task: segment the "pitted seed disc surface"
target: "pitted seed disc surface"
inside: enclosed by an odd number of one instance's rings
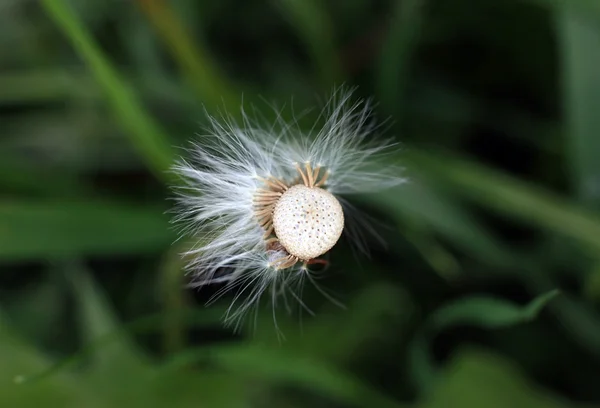
[[[330,250],[340,238],[344,225],[344,216],[342,208],[338,200],[330,193],[318,187],[309,187],[302,185],[295,185],[290,188],[281,196],[276,205],[273,214],[273,223],[275,234],[284,248],[291,254],[302,260],[314,259]]]

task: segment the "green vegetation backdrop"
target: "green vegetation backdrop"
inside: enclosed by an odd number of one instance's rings
[[[0,19],[0,407],[360,407],[589,407],[600,404],[600,21],[600,3],[594,0],[274,0],[268,1],[128,0],[1,0]],[[303,296],[315,315],[277,309],[278,335],[269,306],[261,308],[256,320],[237,335],[221,325],[220,318],[231,296],[205,307],[214,289],[188,290],[179,254],[184,245],[169,222],[173,180],[168,168],[206,123],[206,113],[239,115],[241,106],[274,120],[273,105],[285,115],[305,111],[299,125],[309,127],[318,117],[321,101],[342,84],[357,88],[355,97],[373,98],[381,132],[402,142],[402,152],[388,160],[403,163],[412,183],[390,191],[357,197],[356,204],[379,221],[387,249],[372,241],[372,257],[354,255],[344,242],[334,249],[320,283],[347,307],[339,308],[308,286]]]

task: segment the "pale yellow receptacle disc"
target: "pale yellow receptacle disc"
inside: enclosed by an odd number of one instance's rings
[[[330,192],[318,187],[308,187],[304,185],[293,185],[279,199],[274,209],[272,218],[275,234],[284,248],[292,255],[302,260],[308,260],[316,258],[330,250],[340,238],[344,225],[344,216],[342,208],[338,200]]]

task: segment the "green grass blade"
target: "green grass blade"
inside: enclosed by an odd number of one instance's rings
[[[393,114],[396,119],[401,118],[401,107],[405,105],[402,101],[408,81],[411,58],[418,41],[423,18],[424,0],[409,0],[405,1],[396,1],[386,39],[384,43],[379,62],[378,88],[377,93],[381,104],[387,113]]]
[[[168,2],[163,0],[137,0],[138,4],[155,27],[182,71],[189,81],[209,112],[214,114],[222,107],[236,115],[241,100],[234,87],[222,73],[211,57],[210,52],[197,41],[194,42],[184,28],[184,23],[178,17]]]
[[[596,18],[600,18],[600,3],[595,0],[529,0],[529,2],[554,9],[558,11],[561,11],[568,7],[571,10],[576,11],[581,13],[585,13]]]
[[[63,265],[66,277],[70,281],[77,306],[81,328],[80,329],[85,342],[89,343],[119,329],[120,325],[103,293],[83,265],[76,262],[70,262]],[[133,375],[140,375],[149,371],[151,366],[128,336],[122,336],[118,340],[105,347],[97,348],[93,356],[93,365],[91,375],[116,375],[121,375],[126,372]]]
[[[0,260],[51,259],[90,255],[109,255],[139,253],[157,253],[170,245],[175,237],[169,226],[167,218],[160,208],[132,206],[106,201],[73,202],[65,201],[0,202]]]
[[[0,76],[0,102],[4,104],[13,103],[24,103],[44,101],[62,100],[84,96],[89,89],[89,81],[79,75],[60,69],[55,69],[51,70],[30,70],[15,72],[3,72]]]
[[[160,180],[168,180],[167,172],[174,158],[174,151],[167,138],[158,125],[144,110],[134,93],[107,59],[93,39],[91,35],[68,6],[64,0],[43,0],[41,3],[49,15],[70,41],[72,45],[88,66],[95,78],[105,91],[107,99],[110,103],[127,134],[148,166]]]
[[[185,347],[186,342],[186,334],[184,328],[183,314],[188,302],[188,294],[185,284],[189,277],[186,277],[184,272],[185,262],[181,255],[190,249],[190,244],[185,242],[181,242],[173,246],[163,255],[163,260],[159,268],[162,306],[168,317],[163,321],[164,347],[165,353],[171,353],[177,351]]]
[[[90,390],[84,382],[80,381],[76,377],[63,373],[54,376],[46,381],[34,384],[25,384],[25,374],[34,371],[39,371],[51,363],[43,354],[15,332],[14,328],[9,325],[3,313],[0,313],[0,358],[2,362],[0,366],[0,381],[4,384],[0,389],[0,400],[4,406],[23,407],[23,408],[39,406],[41,404],[46,406],[65,407],[85,406]]]
[[[154,334],[161,330],[161,322],[172,318],[181,319],[185,327],[213,327],[220,324],[220,320],[224,312],[224,308],[213,307],[213,309],[200,309],[196,308],[177,311],[175,314],[160,312],[141,317],[133,321],[120,325],[113,330],[105,333],[95,338],[75,353],[69,356],[51,364],[47,362],[19,376],[19,383],[34,383],[55,375],[61,372],[74,369],[84,361],[97,353],[99,349],[110,346],[115,342],[119,342],[135,334]]]
[[[85,185],[78,175],[67,171],[60,171],[39,167],[31,160],[28,161],[20,160],[13,155],[0,153],[0,188],[5,192],[26,194],[36,196],[59,197],[76,197],[89,192],[89,187]]]
[[[600,205],[600,132],[600,116],[597,111],[600,104],[600,79],[598,68],[600,64],[600,20],[595,20],[584,14],[566,10],[558,16],[558,26],[561,43],[563,70],[563,83],[565,98],[565,110],[567,122],[567,131],[570,148],[570,160],[573,184],[581,200],[586,203]]]
[[[435,312],[425,323],[415,336],[409,348],[409,359],[414,380],[419,389],[424,390],[432,386],[436,380],[438,371],[431,359],[428,348],[434,336],[441,331],[458,324],[466,324],[491,329],[501,328],[528,322],[534,319],[544,307],[560,293],[556,289],[539,296],[524,306],[519,306],[504,300],[487,297],[480,297],[474,296],[458,300],[444,306]]]
[[[436,312],[430,321],[432,326],[439,330],[446,327],[460,323],[463,324],[472,324],[489,329],[505,327],[520,323],[528,322],[534,319],[547,303],[559,294],[558,290],[553,290],[537,297],[524,307],[520,307],[499,299],[480,297],[473,297],[462,299],[450,304]]]
[[[256,346],[222,346],[192,349],[179,353],[168,361],[164,367],[165,373],[184,367],[199,361],[212,361],[220,367],[233,374],[264,381],[268,384],[292,385],[314,391],[354,406],[369,406],[386,408],[399,407],[403,405],[353,377],[345,372],[319,360],[282,352],[272,348],[267,349]]]
[[[295,30],[296,34],[304,44],[315,66],[317,76],[320,80],[322,86],[326,88],[339,84],[342,80],[341,68],[335,44],[334,25],[322,2],[314,0],[276,0],[276,4]]]
[[[568,201],[550,192],[518,180],[500,172],[465,159],[459,159],[445,154],[427,153],[413,150],[405,155],[415,167],[415,172],[424,172],[442,187],[501,213],[512,216],[526,222],[577,240],[590,250],[597,251],[600,247],[600,217],[568,202]]]
[[[538,385],[526,376],[518,366],[496,355],[477,350],[461,350],[453,361],[441,383],[424,403],[417,405],[422,408],[473,407],[499,408],[508,407],[547,408],[565,408],[586,407],[591,408],[591,405],[576,404]]]
[[[428,180],[418,179],[394,189],[359,197],[362,201],[383,211],[397,219],[400,224],[416,224],[440,234],[472,256],[489,264],[498,265],[506,264],[512,257],[506,248],[497,241],[454,201],[450,198],[433,189]]]

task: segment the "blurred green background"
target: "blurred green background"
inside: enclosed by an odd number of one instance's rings
[[[207,407],[588,407],[600,405],[600,3],[595,0],[329,0],[213,1],[183,0],[1,0],[0,9],[0,407]],[[375,219],[388,248],[370,241],[371,257],[355,254],[345,242],[335,248],[319,283],[346,307],[337,307],[313,287],[305,287],[303,297],[315,316],[281,304],[276,308],[279,334],[266,304],[239,334],[219,322],[233,294],[206,308],[205,303],[217,289],[188,290],[178,253],[186,246],[169,223],[173,178],[166,170],[206,123],[206,113],[239,116],[241,106],[270,121],[281,106],[284,117],[306,111],[299,124],[309,128],[332,89],[343,84],[358,87],[355,97],[372,97],[383,134],[402,142],[402,151],[390,161],[403,163],[412,183],[384,193],[353,197],[353,202]]]

